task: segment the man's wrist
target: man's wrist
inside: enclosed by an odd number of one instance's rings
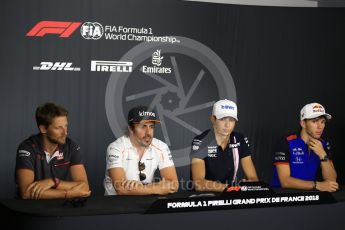
[[[312,190],[317,191],[315,190],[319,190],[317,188],[318,182],[317,181],[313,181],[313,185]]]
[[[52,188],[55,188],[56,189],[59,185],[61,181],[59,178],[54,177],[53,179],[52,177],[54,184]]]
[[[320,158],[320,161],[323,162],[330,160],[329,159],[328,155],[326,153],[324,156]]]
[[[228,190],[229,186],[228,184],[225,184],[225,188],[224,186],[223,192],[226,192]]]

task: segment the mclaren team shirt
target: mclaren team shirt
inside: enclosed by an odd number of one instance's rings
[[[104,178],[105,195],[116,195],[116,192],[113,186],[112,180],[109,175],[108,172],[109,169],[118,167],[123,168],[125,172],[126,180],[133,180],[140,181],[139,174],[140,173],[138,165],[139,161],[145,164],[145,169],[140,172],[146,174],[146,179],[141,182],[146,183],[152,183],[154,180],[154,175],[157,168],[160,170],[167,167],[174,166],[172,156],[168,146],[163,142],[153,137],[151,144],[145,151],[141,159],[140,159],[136,149],[132,144],[128,136],[122,136],[108,146],[107,150],[105,180]]]
[[[276,165],[282,164],[286,164],[290,166],[290,176],[296,178],[303,180],[311,181],[315,181],[317,179],[317,175],[320,168],[320,158],[316,155],[314,151],[308,149],[308,147],[299,135],[289,135],[288,137],[284,138],[277,143],[276,149],[274,154],[273,167],[273,175],[271,185],[277,188],[281,187],[276,167]],[[330,147],[330,143],[324,140],[321,140],[323,147],[331,160]]]

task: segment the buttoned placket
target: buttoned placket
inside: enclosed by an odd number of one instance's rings
[[[149,164],[148,166],[147,160],[146,162],[145,160],[148,153],[146,152],[151,152],[151,145],[145,149],[143,154],[140,159],[140,155],[137,150],[132,144],[130,141],[130,139],[128,139],[128,141],[130,145],[132,150],[135,154],[136,165],[138,165],[140,161],[141,162],[145,164],[145,169],[140,172],[147,174],[146,175],[148,179],[148,171],[149,173],[150,171],[148,169]],[[139,177],[140,170],[139,172],[139,167],[135,167],[137,168],[138,180],[140,180]],[[143,180],[146,181],[147,179]],[[151,167],[151,163],[150,166]],[[151,168],[149,169],[151,170]]]

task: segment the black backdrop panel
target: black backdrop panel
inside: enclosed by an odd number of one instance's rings
[[[340,183],[344,183],[344,169],[345,159],[341,151],[344,125],[345,110],[341,99],[345,97],[343,87],[345,44],[345,34],[344,29],[345,13],[344,9],[331,9],[242,6],[172,1],[113,1],[107,0],[89,1],[11,1],[1,1],[0,14],[1,41],[0,96],[1,104],[0,123],[0,137],[2,149],[0,156],[1,198],[11,198],[15,191],[14,178],[15,152],[18,144],[30,134],[37,132],[33,114],[38,105],[47,101],[52,101],[64,105],[69,111],[70,137],[79,143],[85,156],[87,170],[93,194],[103,194],[102,181],[104,177],[106,146],[124,132],[127,111],[130,107],[140,103],[154,106],[164,123],[156,129],[156,136],[170,144],[179,175],[184,181],[189,179],[189,147],[193,137],[210,126],[208,118],[211,112],[211,103],[220,98],[227,98],[237,101],[239,108],[239,122],[236,129],[248,135],[253,153],[254,162],[260,178],[265,181],[270,181],[272,168],[271,164],[274,145],[278,138],[298,129],[299,112],[304,103],[320,102],[334,118],[327,126],[326,133],[332,144],[334,157]],[[92,61],[100,67],[100,61],[111,61],[118,65],[117,72],[92,71]],[[39,21],[55,21],[53,25],[46,24],[33,33],[34,37],[26,35]],[[143,73],[143,66],[162,68],[171,73]],[[56,70],[41,62],[66,62],[66,69]],[[157,39],[162,42],[145,42],[133,40],[135,36],[147,39]],[[72,22],[69,24],[60,24],[55,22]],[[78,27],[73,31],[73,24]],[[67,37],[63,39],[63,31]]]

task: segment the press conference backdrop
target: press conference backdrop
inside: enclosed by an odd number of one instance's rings
[[[128,1],[89,0],[31,1],[7,0],[0,3],[1,32],[0,75],[1,124],[0,135],[1,144],[0,167],[1,198],[12,198],[15,192],[14,175],[16,148],[23,139],[37,132],[34,116],[35,107],[45,102],[53,101],[66,107],[69,111],[69,136],[81,146],[93,194],[104,194],[102,182],[104,177],[106,147],[124,132],[128,110],[134,105],[145,104],[155,108],[162,123],[156,127],[156,136],[170,146],[180,179],[184,181],[189,180],[189,159],[190,145],[193,137],[211,126],[208,117],[211,113],[213,103],[222,97],[237,101],[239,109],[239,121],[235,129],[246,134],[251,144],[253,159],[260,179],[270,182],[272,157],[276,140],[284,135],[298,130],[299,112],[304,103],[320,102],[334,118],[327,124],[326,133],[332,144],[332,151],[340,183],[344,184],[345,172],[344,168],[345,158],[342,152],[345,109],[342,100],[345,96],[343,81],[345,54],[345,10],[338,8],[296,8],[245,6],[173,1]]]

